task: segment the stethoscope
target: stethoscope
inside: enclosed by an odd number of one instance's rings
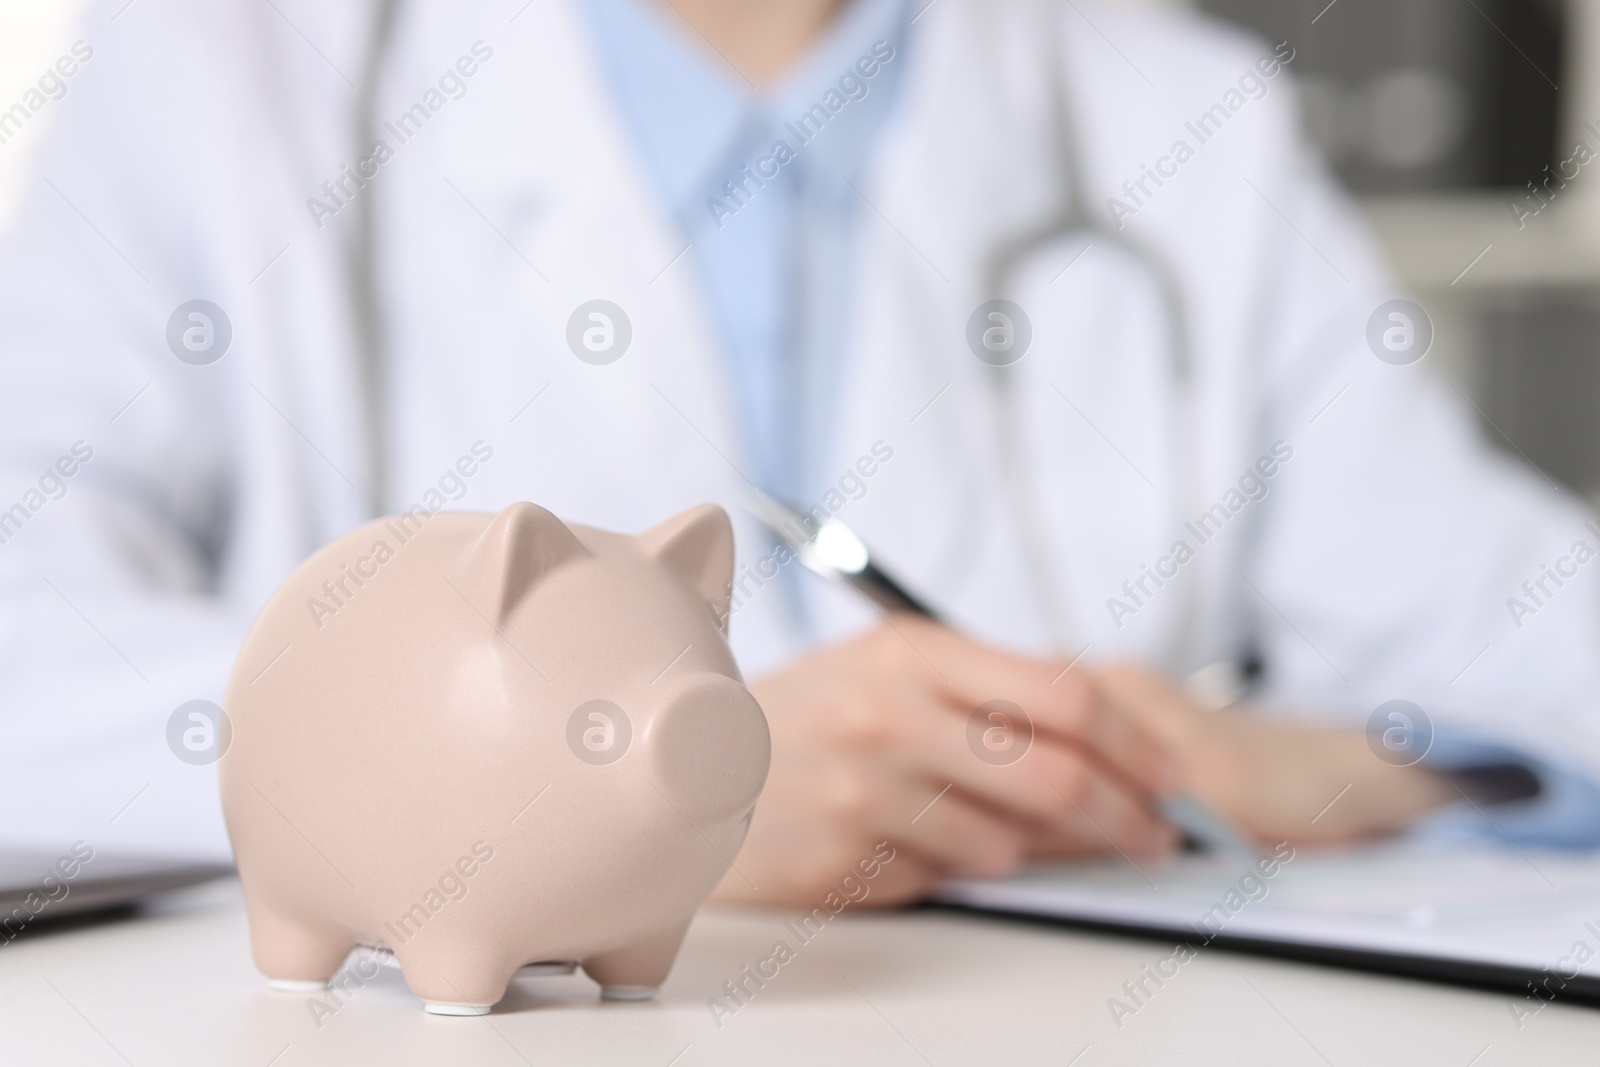
[[[346,260],[351,293],[367,467],[366,515],[373,518],[387,513],[389,472],[386,447],[389,437],[389,413],[383,399],[388,396],[387,362],[375,249],[374,195],[356,197],[353,231]],[[374,14],[357,90],[355,133],[358,159],[378,137],[377,110],[381,76],[394,35],[401,0],[374,0]]]
[[[1061,201],[1032,233],[997,248],[984,273],[986,292],[1000,299],[1012,293],[1026,263],[1051,246],[1076,240],[1104,244],[1127,255],[1154,281],[1166,322],[1173,404],[1171,473],[1176,488],[1171,494],[1174,518],[1199,511],[1196,468],[1197,410],[1192,339],[1182,285],[1175,270],[1160,252],[1097,217],[1088,205],[1062,42],[1051,34],[1046,69],[1052,89],[1049,106]],[[985,366],[994,407],[998,461],[1022,559],[1035,580],[1027,583],[1053,652],[1070,657],[1085,649],[1085,640],[1073,625],[1070,588],[1051,547],[1027,448],[1023,446],[1020,411],[1011,366]],[[381,515],[387,506],[387,466],[388,412],[379,398],[387,395],[386,361],[374,243],[373,196],[358,198],[348,259],[368,461],[368,514]],[[356,142],[362,150],[376,138],[379,82],[394,35],[401,0],[374,0],[374,15],[357,96]],[[1187,674],[1194,666],[1200,611],[1198,574],[1179,574],[1170,595],[1182,597],[1160,659],[1170,670]],[[1241,675],[1251,675],[1252,653],[1240,656]]]
[[[1053,246],[1075,241],[1106,245],[1126,255],[1153,280],[1165,319],[1173,403],[1171,474],[1176,489],[1170,495],[1174,518],[1197,511],[1197,409],[1192,341],[1183,289],[1175,269],[1159,251],[1097,216],[1088,203],[1063,46],[1060,37],[1050,34],[1045,68],[1052,91],[1048,102],[1060,204],[1035,231],[996,250],[985,275],[986,291],[999,299],[1013,293],[1026,262]],[[1086,639],[1070,623],[1071,590],[1050,547],[1028,449],[1022,443],[1022,413],[1015,394],[1015,377],[1010,366],[986,366],[994,403],[1000,468],[1023,560],[1038,580],[1028,583],[1054,652],[1071,657],[1086,649]],[[1200,604],[1197,574],[1179,574],[1171,594],[1182,598],[1159,659],[1174,672],[1191,671],[1200,623]]]

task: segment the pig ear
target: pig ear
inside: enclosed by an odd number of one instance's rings
[[[734,560],[733,530],[727,514],[717,505],[703,504],[685,511],[636,536],[635,540],[647,555],[688,583],[711,607],[722,629],[726,633],[730,605]]]
[[[493,519],[467,553],[467,596],[495,622],[503,621],[529,591],[547,574],[568,561],[589,554],[571,531],[557,516],[527,501],[509,505]]]

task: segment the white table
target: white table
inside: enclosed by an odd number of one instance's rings
[[[1496,1065],[1600,1062],[1600,1009],[1552,1005],[1517,1028],[1508,997],[1204,950],[1118,1028],[1106,1004],[1122,984],[1171,950],[1159,944],[942,912],[845,914],[830,924],[719,1030],[705,1001],[744,966],[768,954],[789,914],[709,908],[698,918],[661,998],[646,1004],[600,1003],[595,985],[580,976],[520,979],[490,1017],[462,1019],[426,1016],[396,971],[385,969],[318,1028],[303,996],[270,993],[251,965],[237,884],[228,881],[190,894],[161,914],[57,932],[27,934],[0,949],[0,1064],[297,1067],[316,1064],[617,1064],[682,1067],[704,1064],[862,1063],[871,1065],[1030,1063],[1091,1067],[1114,1064]]]

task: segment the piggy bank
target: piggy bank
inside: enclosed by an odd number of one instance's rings
[[[764,714],[743,684],[726,640],[733,558],[732,528],[722,509],[704,504],[632,537],[566,523],[534,504],[516,503],[498,514],[414,511],[372,522],[318,550],[271,598],[243,644],[225,696],[232,737],[218,765],[224,810],[246,902],[255,964],[279,989],[318,989],[359,945],[392,952],[413,992],[436,1014],[486,1014],[522,966],[575,960],[611,1000],[649,997],[665,978],[694,912],[733,861],[769,767],[770,743]]]

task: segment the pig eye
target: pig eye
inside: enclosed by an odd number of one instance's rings
[[[766,720],[756,700],[743,685],[725,676],[710,674],[690,677],[671,693],[666,707],[651,724],[649,742],[654,770],[662,791],[692,822],[742,816],[760,793],[770,761],[770,741]]]

